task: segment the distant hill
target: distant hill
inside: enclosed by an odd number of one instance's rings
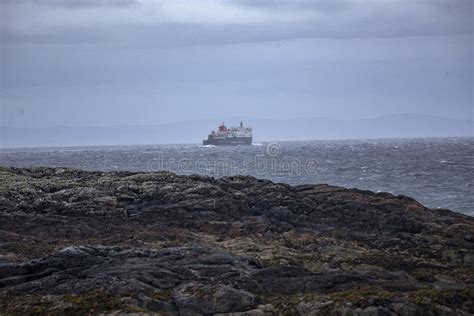
[[[255,142],[275,140],[308,140],[386,138],[433,137],[473,136],[473,121],[468,119],[464,120],[452,119],[431,116],[407,114],[396,114],[367,119],[344,120],[331,118],[302,118],[283,120],[278,120],[251,118],[243,118],[245,124],[253,126],[254,130],[254,138]],[[216,128],[222,120],[214,120],[208,119],[156,125],[134,126],[86,127],[66,127],[62,126],[43,128],[28,128],[0,127],[0,147],[68,146],[79,145],[108,145],[141,144],[192,143],[200,143],[211,129]],[[223,120],[229,125],[237,125],[242,118],[227,118]]]

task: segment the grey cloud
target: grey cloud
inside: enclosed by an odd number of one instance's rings
[[[293,1],[281,0],[266,0],[262,1],[242,0],[235,0],[233,1],[239,4],[249,6],[253,6],[266,8],[277,9],[300,8],[306,10],[313,10],[324,13],[336,13],[350,8],[353,3],[351,0],[344,0],[322,1],[317,1],[297,0]]]
[[[125,1],[0,1],[1,51],[0,67],[0,125],[18,126],[152,124],[188,119],[222,116],[245,116],[278,118],[320,116],[332,116],[341,118],[366,117],[391,113],[412,112],[459,118],[472,117],[474,64],[472,52],[473,34],[471,18],[474,1],[404,0],[369,1],[353,0],[319,1],[257,1],[241,0],[221,1],[147,0]]]
[[[431,35],[464,34],[473,32],[473,26],[471,21],[474,2],[469,0],[397,1],[369,1],[347,0],[317,1],[255,1],[243,0],[221,1],[195,1],[191,0],[155,1],[150,0],[92,1],[67,1],[50,0],[46,1],[12,1],[2,2],[3,18],[1,23],[4,40],[15,41],[64,43],[91,42],[114,42],[142,46],[172,46],[205,44],[219,44],[299,38],[395,37]]]
[[[7,6],[24,5],[34,5],[38,6],[56,8],[61,7],[74,9],[85,8],[115,7],[127,7],[139,4],[139,0],[3,0],[2,4]]]

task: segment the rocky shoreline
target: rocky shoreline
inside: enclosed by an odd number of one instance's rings
[[[306,315],[470,315],[474,313],[474,218],[443,209],[429,209],[409,197],[323,185],[291,186],[245,176],[226,177],[217,179],[203,176],[181,176],[170,173],[94,172],[61,168],[23,169],[0,167],[0,315],[36,315],[144,313],[194,315],[204,314],[265,315],[283,314]]]

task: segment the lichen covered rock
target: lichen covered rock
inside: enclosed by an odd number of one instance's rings
[[[323,185],[291,186],[245,176],[226,177],[217,179],[203,176],[180,176],[172,173],[92,172],[61,168],[42,168],[30,169],[0,168],[0,314],[17,315],[33,314],[100,313],[222,314],[253,315],[291,314],[314,315],[468,315],[474,312],[473,296],[474,274],[474,218],[447,210],[429,209],[409,197]]]

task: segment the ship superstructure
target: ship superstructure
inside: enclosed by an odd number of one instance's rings
[[[203,140],[203,145],[213,145],[217,146],[234,145],[252,145],[252,128],[244,126],[243,122],[240,122],[240,125],[237,127],[232,127],[228,128],[224,123],[218,127],[217,131],[213,129],[209,134],[207,140]]]

